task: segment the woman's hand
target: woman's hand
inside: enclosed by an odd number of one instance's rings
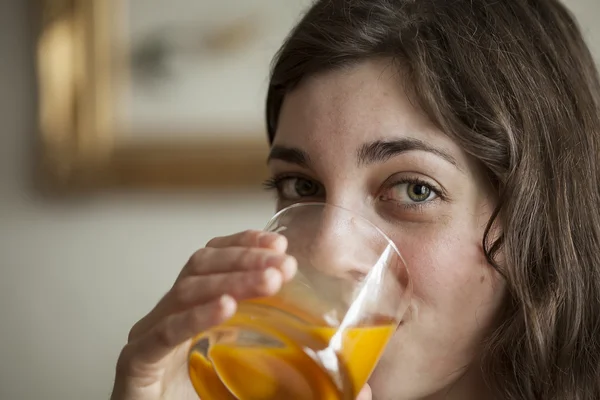
[[[357,398],[357,400],[372,400],[372,393],[369,385],[364,385],[366,386],[362,389]]]
[[[283,283],[291,279],[296,271],[296,261],[285,253],[288,241],[279,234],[256,231],[248,231],[230,236],[213,239],[202,249],[195,253],[184,267],[172,288],[149,313],[132,327],[126,346],[122,350],[117,365],[112,400],[198,400],[188,378],[187,359],[191,338],[197,334],[223,322],[234,314],[238,301],[249,298],[272,295],[279,291]]]

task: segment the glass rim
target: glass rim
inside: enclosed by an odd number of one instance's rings
[[[341,206],[323,202],[299,202],[288,206],[276,212],[269,220],[265,226],[265,230],[282,214],[296,208],[310,206],[314,207],[317,206],[325,208],[331,208],[340,210],[350,214],[358,218],[374,229],[377,233],[383,237],[384,239],[391,247],[402,262],[405,269],[409,269],[401,253],[395,243],[390,239],[388,235],[384,232],[375,224],[365,217],[351,210]]]

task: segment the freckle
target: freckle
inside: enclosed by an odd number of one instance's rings
[[[480,283],[483,283],[485,281],[485,277],[483,274],[480,278]]]

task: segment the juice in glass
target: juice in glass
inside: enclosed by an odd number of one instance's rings
[[[197,337],[195,350],[190,354],[189,371],[192,384],[202,400],[267,400],[271,399],[322,400],[355,399],[367,380],[391,335],[395,332],[397,324],[384,318],[352,326],[328,326],[322,318],[312,316],[306,311],[281,302],[275,298],[251,300],[240,303],[238,311],[234,317],[224,324]]]

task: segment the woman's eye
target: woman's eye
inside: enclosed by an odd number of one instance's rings
[[[433,200],[438,197],[436,191],[430,186],[424,183],[401,182],[391,187],[386,198],[401,203],[422,203]]]
[[[292,200],[308,197],[317,197],[321,190],[320,185],[312,180],[296,177],[291,177],[289,178],[284,178],[278,182],[278,190],[281,197],[285,199]]]

